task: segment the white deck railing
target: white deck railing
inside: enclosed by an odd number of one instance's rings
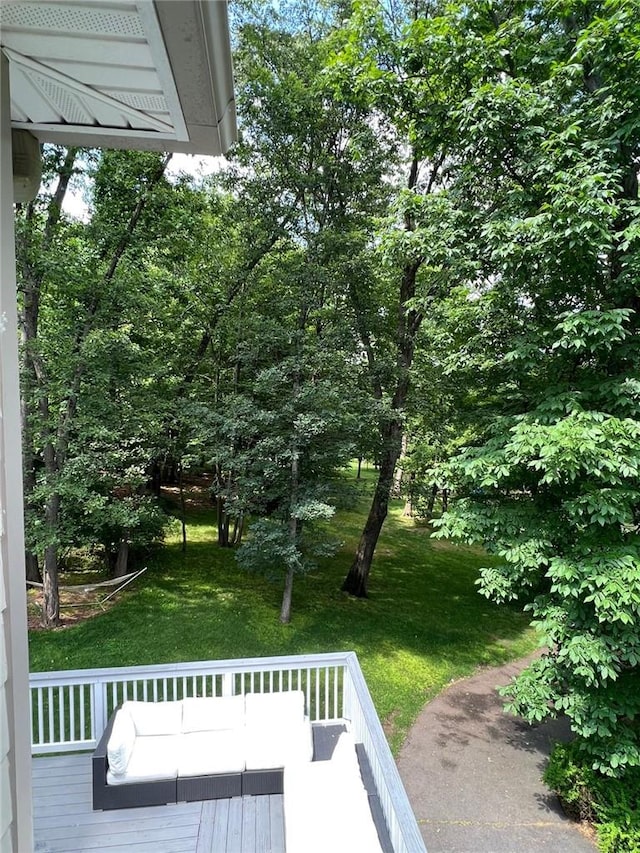
[[[34,754],[88,750],[95,747],[114,709],[124,700],[164,701],[191,696],[218,696],[303,689],[311,722],[348,722],[356,741],[364,743],[395,853],[424,853],[425,847],[372,701],[355,653],[324,654],[167,664],[118,668],[32,673],[30,677],[31,703],[32,750]]]

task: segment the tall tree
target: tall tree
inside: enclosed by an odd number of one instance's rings
[[[308,14],[304,30],[292,32],[290,18],[277,20],[277,16],[244,26],[237,58],[240,82],[239,111],[243,119],[244,143],[236,155],[246,164],[242,184],[248,198],[267,193],[269,204],[290,205],[293,200],[295,212],[288,222],[289,237],[305,247],[309,264],[324,272],[317,295],[322,309],[315,314],[318,335],[324,334],[325,327],[340,324],[354,354],[349,356],[352,371],[357,369],[357,352],[362,346],[361,335],[345,297],[351,289],[354,276],[361,279],[366,265],[358,262],[366,256],[372,233],[372,215],[381,213],[390,188],[382,180],[395,158],[393,141],[381,136],[365,99],[335,98],[335,88],[324,72],[334,47],[335,18]]]
[[[359,597],[366,596],[375,548],[386,517],[397,464],[400,454],[416,344],[423,318],[430,305],[448,292],[466,273],[460,248],[463,241],[455,201],[448,191],[447,168],[455,140],[449,115],[457,108],[467,85],[460,72],[451,77],[454,69],[434,21],[437,4],[419,2],[386,4],[372,0],[353,3],[354,11],[332,62],[332,78],[340,98],[366,105],[380,130],[393,144],[402,160],[394,175],[397,201],[375,237],[377,266],[384,271],[385,297],[383,302],[372,301],[361,276],[355,276],[349,291],[351,312],[367,358],[372,391],[379,410],[379,472],[370,509],[353,562],[341,589]],[[389,318],[383,337],[378,333],[380,310]]]
[[[37,344],[40,316],[41,293],[46,270],[46,258],[56,239],[60,221],[62,206],[74,172],[77,149],[54,149],[45,160],[44,176],[53,182],[57,179],[54,191],[43,199],[32,202],[23,210],[19,211],[17,232],[18,240],[19,290],[22,298],[21,329],[23,359],[21,408],[23,440],[23,473],[25,493],[25,510],[27,517],[37,511],[33,501],[36,485],[36,473],[39,463],[38,455],[34,453],[32,434],[34,419],[38,414],[48,419],[48,402],[35,392],[40,382],[44,380],[44,371],[42,361],[37,352]],[[27,580],[39,582],[41,578],[37,553],[33,548],[27,547],[26,558]]]
[[[638,477],[640,422],[638,404],[638,315],[639,221],[637,172],[640,159],[639,112],[629,87],[639,72],[640,27],[631,3],[608,0],[591,3],[525,3],[496,16],[483,9],[466,9],[456,25],[486,69],[459,114],[467,139],[465,168],[471,177],[466,194],[477,210],[476,248],[483,261],[485,299],[512,306],[509,355],[501,368],[511,390],[484,441],[454,459],[448,472],[459,497],[441,523],[441,534],[481,542],[503,560],[482,572],[481,591],[496,600],[519,599],[532,614],[547,651],[510,686],[511,707],[530,720],[566,713],[590,763],[606,774],[640,764],[637,718],[640,711],[640,558]]]
[[[58,175],[52,195],[27,207],[20,222],[18,247],[21,278],[25,432],[25,467],[29,516],[35,520],[38,505],[42,506],[42,521],[31,528],[43,553],[43,624],[54,625],[59,622],[58,573],[64,489],[75,487],[66,475],[66,465],[77,451],[79,426],[86,423],[89,411],[87,401],[99,399],[90,391],[105,362],[98,366],[97,351],[106,359],[120,352],[127,335],[122,336],[121,310],[124,304],[121,273],[124,267],[131,273],[130,253],[147,245],[139,233],[143,227],[148,235],[157,212],[152,211],[154,195],[162,185],[169,156],[106,154],[100,159],[95,180],[94,213],[90,224],[64,222],[60,217],[61,206],[78,152],[53,152]],[[108,386],[106,397],[118,408],[117,390]],[[122,181],[123,163],[128,164],[129,174]],[[88,377],[87,369],[90,364],[99,371]]]

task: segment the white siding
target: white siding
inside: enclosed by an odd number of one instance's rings
[[[18,377],[17,328],[13,196],[8,61],[0,54],[0,421],[0,572],[2,595],[0,606],[0,656],[2,667],[0,678],[0,808],[2,832],[0,850],[26,853],[33,848],[32,828],[27,626],[26,613],[20,415]]]
[[[7,605],[4,580],[5,528],[5,509],[2,503],[4,492],[1,472],[0,475],[0,853],[9,853],[12,848],[11,827],[13,819],[9,757],[10,747],[10,740],[8,723],[7,692],[8,665],[5,632],[5,613]],[[4,422],[2,408],[3,397],[2,390],[2,373],[0,369],[0,472],[4,471]],[[5,320],[0,312],[0,359],[2,355],[2,345],[4,336]],[[4,64],[0,71],[4,76],[7,72]],[[0,203],[6,202],[6,193],[4,198],[0,195]],[[0,307],[3,301],[0,297]]]
[[[9,853],[11,849],[11,828],[12,816],[11,791],[9,769],[9,737],[6,684],[8,672],[4,630],[4,613],[6,605],[2,567],[2,551],[0,547],[0,853]],[[0,506],[0,540],[4,537],[3,524],[3,515]],[[1,455],[2,445],[0,442],[0,468],[3,460]],[[0,410],[0,422],[3,415]]]

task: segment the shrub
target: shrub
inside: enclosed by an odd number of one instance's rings
[[[604,853],[640,853],[640,769],[636,767],[628,769],[620,779],[605,776],[592,768],[582,752],[579,740],[569,744],[557,744],[553,751],[544,778],[545,783],[557,793],[566,812],[573,818],[588,821],[597,829],[599,849]]]

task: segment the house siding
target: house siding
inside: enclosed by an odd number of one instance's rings
[[[27,853],[33,849],[28,669],[28,652],[25,579],[19,382],[13,192],[8,61],[0,54],[0,852]]]
[[[12,849],[11,827],[13,818],[9,765],[9,733],[6,686],[8,671],[5,637],[4,616],[6,608],[6,598],[4,589],[2,557],[2,549],[0,549],[0,853],[9,853]],[[0,513],[0,542],[4,536],[2,521],[2,513]],[[0,454],[0,468],[3,461]]]

